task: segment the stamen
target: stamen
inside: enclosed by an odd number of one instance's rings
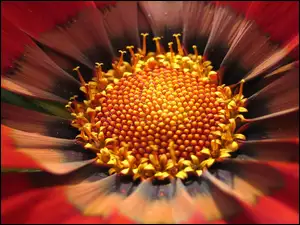
[[[154,159],[154,166],[158,168],[160,167],[159,162],[158,156],[156,151],[154,151],[152,152]]]
[[[71,103],[71,108],[74,113],[79,113],[80,112],[80,108],[77,100],[78,96],[76,95],[70,98],[70,100],[72,102],[68,102]],[[74,107],[73,109],[72,105],[73,103]]]
[[[75,111],[73,107],[72,106],[72,102],[68,102],[67,106],[66,104],[65,107],[69,112],[74,113],[75,113]]]
[[[150,34],[146,33],[141,33],[141,36],[143,36],[143,40],[142,55],[145,56],[146,55],[147,47],[146,49],[147,46],[146,41],[146,37]]]
[[[240,82],[240,85],[239,94],[238,94],[241,99],[241,97],[243,92],[243,88],[245,81],[243,78]]]
[[[159,40],[161,40],[161,37],[154,37],[153,40],[155,41],[156,47],[156,52],[157,54],[161,54],[161,51],[160,44]]]
[[[177,161],[174,149],[174,141],[170,141],[168,147],[169,153],[170,151],[171,158],[175,166],[177,163]]]
[[[172,58],[174,55],[173,46],[172,48],[173,42],[169,42],[168,45],[171,55]]]
[[[79,96],[75,95],[69,99],[72,101],[75,101],[78,97]]]
[[[179,37],[182,35],[179,33],[178,34],[174,34],[172,35],[176,38],[177,46],[179,54],[179,55],[183,56],[184,54],[183,49],[181,45]]]
[[[194,45],[192,47],[194,51],[194,54],[197,62],[198,56],[198,52],[197,47],[198,46]]]
[[[119,50],[120,55],[121,53],[120,57],[117,67],[119,70],[120,68],[123,63],[123,59],[124,55],[126,52],[126,51]]]
[[[79,70],[81,68],[78,66],[74,68],[73,71],[76,71],[78,75],[80,81],[83,87],[84,86],[86,85],[86,83],[83,78],[82,75]]]
[[[135,59],[135,54],[133,50],[134,46],[127,46],[126,49],[128,49],[130,53],[132,60],[133,63]]]
[[[99,82],[103,77],[102,67],[103,63],[100,63],[96,62],[95,65],[96,73],[97,81]]]
[[[94,125],[95,123],[95,121],[96,111],[89,107],[87,110],[88,111],[86,111],[89,116],[91,120],[91,124]]]
[[[134,58],[134,62],[132,67],[134,72],[135,72],[135,71],[137,64],[140,59],[140,54],[136,53]]]
[[[170,51],[172,54],[173,55],[174,54],[173,47],[172,49],[173,42],[169,42],[168,44]]]

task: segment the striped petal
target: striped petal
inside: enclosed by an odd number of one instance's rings
[[[253,118],[254,119],[249,120],[250,123],[244,125],[238,129],[237,133],[242,133],[246,136],[247,140],[271,139],[276,138],[294,138],[298,136],[299,129],[298,125],[299,117],[299,111],[297,107],[292,109],[283,111],[277,113],[273,113],[265,116]]]
[[[26,109],[20,107],[5,103],[1,103],[1,114],[2,124],[11,128],[20,130],[32,133],[37,133],[46,136],[69,139],[74,139],[78,132],[77,130],[70,125],[70,121],[62,118],[41,113]]]
[[[23,34],[21,30],[17,29],[16,28],[15,26],[11,26],[11,22],[6,19],[7,18],[2,18],[1,22],[2,30],[1,34],[2,36],[1,43],[2,47],[1,68],[1,73],[3,74],[7,68],[11,68],[13,65],[14,60],[21,56],[25,49],[26,44],[27,45],[32,44],[32,40],[27,36]]]
[[[252,2],[252,5],[248,8],[247,15],[249,19],[254,19],[259,26],[267,33],[269,34],[272,40],[277,41],[283,42],[288,41],[294,37],[300,31],[296,28],[299,27],[299,23],[296,19],[299,13],[299,3],[297,2]],[[271,15],[273,16],[266,16]]]
[[[172,197],[174,189],[174,184],[167,184],[160,190],[160,186],[153,186],[151,181],[143,181],[135,190],[131,195],[119,204],[118,209],[122,215],[128,217],[133,220],[139,223],[170,223],[174,220],[171,208],[170,207],[170,203],[168,200]],[[159,196],[160,191],[164,194]],[[164,213],[158,213],[162,211]]]
[[[299,178],[299,164],[290,164],[270,162],[266,163],[264,162],[233,160],[226,160],[224,163],[224,167],[219,167],[230,173],[230,179],[224,179],[216,178],[207,172],[205,176],[217,187],[229,196],[232,196],[241,206],[247,216],[252,218],[257,223],[278,223],[282,222],[287,223],[296,223],[299,221],[298,208],[298,192],[299,186],[297,181]],[[278,212],[275,218],[273,214],[274,211]]]
[[[183,27],[184,33],[183,42],[186,48],[189,52],[193,52],[192,45],[197,45],[197,48],[200,54],[203,54],[210,33],[213,26],[211,26],[214,16],[215,5],[207,2],[202,2],[186,1],[183,5],[183,12],[185,16],[183,18]]]
[[[1,153],[2,157],[1,162],[1,167],[6,168],[35,168],[47,171],[56,174],[62,174],[69,173],[79,168],[87,165],[95,161],[95,155],[89,152],[87,152],[80,146],[76,145],[73,140],[56,138],[45,136],[39,134],[26,132],[10,128],[2,125],[1,127],[2,135],[1,144],[2,148]]]
[[[284,43],[294,37],[299,32],[298,29],[299,23],[296,18],[298,17],[299,11],[299,6],[298,2],[288,1],[290,2],[276,2],[250,1],[245,1],[241,2],[235,1],[219,1],[218,3],[230,6],[233,9],[238,12],[243,14],[247,19],[254,20],[261,28],[264,32],[268,33],[270,38],[275,41],[279,42]],[[287,23],[290,26],[286,26]]]
[[[269,113],[274,113],[293,108],[297,107],[299,103],[299,95],[298,97],[299,89],[299,69],[295,68],[285,74],[281,77],[270,84],[252,96],[248,99],[249,103],[247,107],[249,111],[250,116],[261,116],[265,115]]]
[[[168,2],[164,1],[141,1],[138,3],[152,29],[153,35],[159,37],[163,37],[161,41],[163,46],[167,51],[168,47],[168,42],[174,39],[172,35],[178,33],[182,33],[183,27],[183,15],[182,11],[183,7],[183,1],[172,1]],[[149,42],[151,42],[152,37],[149,37]]]
[[[291,162],[295,163],[299,161],[299,140],[298,136],[293,138],[279,138],[258,140],[254,140],[244,141],[240,143],[240,148],[239,148],[237,157],[240,158],[250,157],[257,160],[270,161]]]
[[[30,21],[34,18],[37,22],[41,16],[41,12],[47,8],[47,14],[51,13],[55,14],[57,12],[55,6],[48,7],[42,3],[38,4],[34,4],[31,10],[32,5],[20,4],[17,3],[8,5],[6,10],[5,17],[18,27],[22,31],[29,35],[37,41],[67,56],[76,60],[78,64],[81,64],[89,68],[93,68],[95,61],[111,62],[112,54],[110,47],[110,43],[105,30],[103,22],[103,17],[93,2],[85,2],[83,3],[75,4],[74,10],[68,15],[75,19],[68,22],[62,18],[56,19],[55,15],[50,21],[51,25],[45,25],[46,29],[35,29],[40,26],[32,26],[32,24],[37,23]],[[20,9],[27,13],[21,13],[15,18],[11,18],[9,11],[15,13]],[[62,27],[53,26],[62,21],[65,23]],[[62,7],[72,7],[72,4],[63,3]],[[27,14],[28,11],[32,13],[29,17]],[[44,6],[40,11],[41,6]]]
[[[1,180],[2,182],[1,187],[1,218],[3,223],[18,223],[22,224],[29,223],[52,223],[56,224],[58,223],[62,224],[67,223],[86,223],[95,224],[104,223],[101,217],[87,217],[82,215],[70,204],[69,204],[65,195],[63,185],[65,184],[72,183],[72,176],[55,176],[40,172],[36,172],[34,173],[1,173]]]
[[[211,181],[203,176],[199,177],[201,178],[196,178],[193,182],[189,182],[185,187],[191,198],[194,204],[196,211],[193,216],[190,220],[194,223],[217,223],[221,220],[226,220],[234,215],[238,214],[242,210],[239,204],[235,201],[234,201],[232,197],[225,194],[213,185]],[[244,222],[250,222],[247,220]]]
[[[1,79],[1,87],[20,94],[38,98],[62,102],[64,102],[78,90],[79,86],[79,82],[60,67],[39,48],[33,41],[29,39],[27,35],[22,32],[7,20],[2,21],[3,29],[2,28],[3,40],[3,44],[4,54],[9,54],[4,56],[5,60],[13,61],[23,53],[23,57],[14,63],[14,68],[4,67],[6,63],[1,67],[3,72]],[[22,46],[22,44],[28,44],[28,46]],[[21,43],[15,45],[14,43]],[[25,53],[21,52],[24,50]]]
[[[104,26],[108,36],[111,41],[113,49],[115,54],[119,55],[118,50],[127,48],[126,46],[134,45],[136,48],[140,46],[140,40],[138,30],[138,3],[133,1],[131,2],[123,2],[119,1],[114,4],[108,5],[105,7],[100,7],[99,9],[101,13]],[[129,51],[126,55],[129,56]],[[126,57],[129,59],[131,57]]]

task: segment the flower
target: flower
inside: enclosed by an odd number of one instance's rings
[[[235,223],[298,222],[298,101],[298,62],[295,50],[298,46],[298,26],[294,26],[295,3],[277,3],[251,2],[233,3],[231,8],[219,2],[119,2],[112,4],[93,2],[59,2],[11,3],[6,1],[3,5],[2,40],[2,88],[8,96],[2,104],[1,146],[2,168],[14,168],[39,169],[39,171],[2,172],[2,206],[1,215],[4,222],[101,223],[141,222],[146,223],[183,223],[230,222]],[[282,41],[280,46],[270,41],[260,29],[271,34],[272,41]],[[246,17],[235,11],[246,11]],[[72,75],[77,72],[78,80]]]

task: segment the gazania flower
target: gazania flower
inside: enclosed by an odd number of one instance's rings
[[[2,67],[1,86],[3,91],[1,107],[1,163],[2,169],[15,169],[11,172],[3,171],[1,177],[1,216],[4,223],[168,223],[298,223],[299,198],[298,147],[298,48],[298,2],[237,2],[233,3],[209,2],[122,2],[110,3],[78,2],[2,2]]]

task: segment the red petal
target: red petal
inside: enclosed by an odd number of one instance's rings
[[[1,219],[3,223],[21,223],[19,224],[28,223],[68,223],[72,222],[81,223],[102,223],[102,219],[98,217],[87,217],[80,215],[78,210],[77,210],[67,203],[67,200],[60,186],[38,188],[34,183],[42,182],[43,178],[36,179],[35,173],[6,173],[1,175],[2,184],[1,185]]]
[[[203,217],[200,213],[195,213],[195,215],[190,219],[183,224],[202,224],[209,223],[209,221],[208,221],[204,218]],[[221,220],[217,220],[210,223],[214,224],[227,224],[227,222],[223,220],[219,219]]]
[[[3,61],[2,67],[11,66],[11,60],[19,56],[18,52],[23,49],[23,45],[27,44],[27,42],[23,43],[24,36],[26,37],[23,32],[35,38],[39,37],[40,33],[51,30],[53,28],[57,25],[65,23],[71,18],[75,16],[85,8],[89,7],[90,8],[102,7],[108,4],[114,4],[114,2],[101,2],[96,4],[92,1],[85,1],[69,2],[63,1],[61,2],[28,2],[6,2],[2,3],[2,11],[3,19],[7,21],[12,25],[13,29],[19,29],[19,31],[10,32],[8,35],[5,35],[8,32],[4,29],[2,29],[2,34],[5,36],[3,37],[12,35],[13,40],[4,41],[2,38],[2,46],[6,46],[8,44],[12,47],[8,49],[14,53],[12,54],[5,54]],[[13,33],[19,33],[22,37],[19,39],[15,39],[16,35]],[[17,43],[15,47],[11,45]],[[15,51],[16,46],[18,47],[17,51]]]
[[[98,217],[87,217],[80,215],[75,215],[77,216],[73,216],[69,218],[62,223],[67,224],[97,224],[101,223],[102,224],[106,222],[104,222]]]
[[[248,211],[240,215],[230,222],[235,223],[244,223],[245,220],[251,219],[258,223],[299,223],[299,164],[292,164],[276,162],[267,163],[278,170],[283,178],[285,183],[284,187],[275,193],[270,196],[264,196],[260,198],[257,205],[252,208],[249,208]]]
[[[15,27],[11,22],[6,19],[2,17],[1,20],[2,29],[1,34],[1,43],[2,49],[1,56],[1,73],[4,73],[4,68],[12,66],[13,61],[22,54],[25,48],[25,45],[32,44],[32,40],[27,36],[20,30]]]
[[[101,8],[107,5],[114,4],[116,4],[116,1],[94,1],[94,4],[99,8]]]
[[[239,12],[247,12],[247,11],[253,2],[251,1],[218,1],[217,4],[227,4],[229,5],[234,9]]]
[[[1,43],[2,47],[1,70],[2,74],[1,79],[1,87],[8,90],[22,95],[29,96],[40,99],[44,99],[66,103],[65,99],[69,99],[69,93],[79,90],[79,84],[77,80],[61,68],[55,63],[66,62],[69,67],[68,60],[61,60],[55,61],[50,57],[39,47],[32,41],[28,35],[19,29],[12,23],[3,17],[1,23],[2,25],[2,36]],[[64,93],[57,91],[58,87],[57,80],[60,80],[61,84],[64,84],[64,88],[68,90]],[[9,70],[14,66],[18,67],[18,71],[14,70],[14,74],[12,77]],[[15,61],[23,54],[27,56],[21,60]]]
[[[272,196],[272,197],[276,199],[280,202],[287,204],[290,207],[294,209],[298,212],[299,212],[299,164],[292,164],[276,162],[268,163],[275,168],[280,172],[284,179],[285,183],[285,187]],[[262,200],[261,204],[264,204],[264,200]],[[266,196],[266,200],[267,202],[267,198]]]
[[[59,23],[66,22],[67,19],[72,16],[75,16],[78,11],[85,7],[94,6],[93,2],[89,1],[82,1],[78,2],[74,1],[70,2],[31,2],[29,1],[25,2],[2,2],[2,15],[9,20],[18,27],[36,37],[40,33],[49,30]]]
[[[36,162],[26,155],[21,153],[17,152],[13,141],[10,134],[11,129],[5,126],[1,125],[1,167],[6,168],[40,168],[37,164]]]
[[[274,2],[260,2],[262,1],[243,2],[225,1],[221,4],[227,4],[231,6],[239,12],[246,14],[247,17],[256,21],[257,24],[261,27],[263,31],[269,33],[272,40],[277,41],[284,43],[289,41],[295,36],[299,33],[299,22],[298,18],[299,12],[299,3],[296,1],[292,1],[286,2],[282,1]]]
[[[225,168],[230,169],[230,168],[239,173],[245,183],[239,181],[239,178],[232,176],[237,179],[230,185],[215,177],[206,171],[205,176],[225,194],[233,197],[232,200],[237,202],[243,211],[234,217],[229,219],[228,222],[235,223],[243,223],[247,222],[258,223],[295,223],[299,222],[299,193],[299,165],[290,163],[268,162],[262,162],[251,160],[240,160],[230,159],[223,163],[235,163],[234,168],[230,166]],[[247,188],[247,181],[249,185]]]
[[[39,33],[47,31],[51,29],[58,24],[65,23],[69,18],[74,16],[85,7],[102,7],[108,4],[114,4],[114,2],[98,2],[96,3],[92,1],[74,1],[66,2],[68,1],[54,2],[29,2],[31,1],[23,2],[2,2],[2,15],[9,20],[18,27],[34,36],[35,37],[39,35]]]

